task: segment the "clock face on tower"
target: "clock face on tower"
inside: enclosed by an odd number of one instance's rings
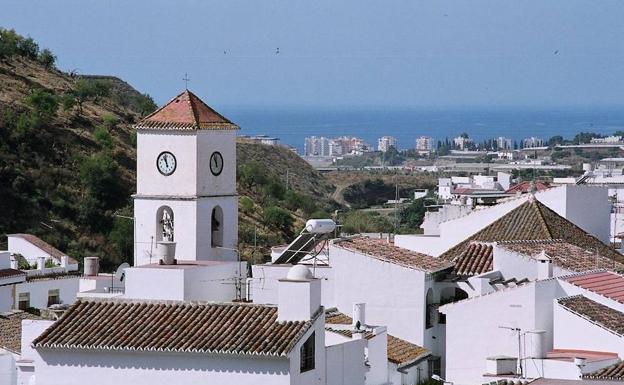
[[[213,152],[210,159],[210,170],[213,175],[216,176],[220,175],[223,169],[224,161],[223,163],[223,158],[220,152]]]
[[[177,163],[175,156],[170,152],[165,151],[159,154],[157,158],[157,167],[160,173],[166,176],[168,176],[174,173],[176,169]]]

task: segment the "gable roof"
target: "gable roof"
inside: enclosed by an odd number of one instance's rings
[[[277,322],[277,306],[223,303],[219,304],[164,301],[79,300],[67,310],[63,316],[33,341],[34,348],[52,348],[102,350],[229,354],[285,357],[315,321]]]
[[[53,246],[36,236],[31,234],[18,233],[16,234],[10,234],[7,236],[20,238],[32,244],[43,251],[56,259],[60,264],[62,256],[67,256],[67,254],[59,250]],[[69,257],[69,264],[76,264],[78,263],[74,258]]]
[[[511,187],[505,191],[506,194],[527,193],[531,192],[533,188],[537,191],[541,191],[549,189],[551,187],[547,183],[541,182],[537,182],[533,183],[530,181],[524,181]]]
[[[387,355],[388,361],[398,365],[399,367],[408,365],[422,358],[429,356],[432,353],[427,349],[394,336],[387,334]],[[334,308],[326,310],[325,316],[327,325],[352,325],[352,318],[340,312]],[[343,335],[348,338],[352,338],[352,331],[349,329],[340,329],[330,326],[326,326],[326,330]],[[373,337],[372,333],[367,332],[364,337],[368,339]]]
[[[582,295],[577,295],[575,296],[560,298],[557,300],[560,305],[569,311],[578,315],[620,336],[624,336],[624,313],[594,301]]]
[[[194,94],[188,90],[185,90],[156,111],[147,116],[133,127],[137,129],[181,130],[237,130],[239,127],[210,107]]]
[[[553,240],[530,240],[501,242],[497,245],[513,252],[533,257],[537,257],[543,252],[551,259],[553,264],[573,272],[582,272],[599,269],[608,269],[616,271],[624,271],[624,264],[596,253],[596,251],[585,249],[560,239]]]
[[[453,266],[452,262],[399,247],[382,239],[374,239],[362,236],[358,236],[352,238],[334,241],[334,245],[341,248],[363,254],[378,260],[430,273],[444,270]]]
[[[595,271],[582,274],[577,274],[568,276],[562,278],[567,282],[582,288],[596,293],[624,304],[624,276],[607,271]]]
[[[22,276],[26,276],[26,273],[20,270],[12,269],[13,268],[8,268],[6,269],[0,269],[0,279],[14,278],[15,277]]]
[[[42,317],[22,311],[18,310],[4,313],[0,313],[0,347],[19,354],[21,350],[22,320],[30,319],[37,320],[43,319]]]
[[[526,201],[492,223],[440,255],[442,259],[452,260],[460,255],[469,246],[471,241],[492,242],[528,240],[550,240],[559,239],[585,249],[596,250],[601,256],[624,263],[624,256],[614,249],[605,244],[568,220],[562,217],[530,195]]]
[[[587,374],[583,374],[583,378],[588,379],[594,379],[611,380],[624,381],[624,361],[621,361],[612,365]]]

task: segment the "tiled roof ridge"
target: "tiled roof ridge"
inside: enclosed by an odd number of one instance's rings
[[[601,268],[602,269],[597,269],[589,270],[581,272],[577,272],[569,274],[568,274],[550,278],[553,279],[558,279],[565,280],[581,276],[594,274],[599,273],[607,272],[615,274],[618,274],[607,269]]]
[[[24,233],[16,233],[12,234],[7,234],[7,236],[17,237],[22,239],[32,244],[36,247],[45,252],[49,254],[53,257],[60,260],[61,256],[68,256],[68,254],[63,252],[58,249],[34,234]],[[74,258],[69,257],[71,263],[78,263]]]
[[[574,314],[599,327],[607,331],[620,337],[624,336],[624,334],[612,329],[600,322],[592,319],[588,316],[577,311],[571,308],[564,303],[564,301],[578,298],[582,298],[586,300],[597,304],[603,307],[606,307],[616,312],[622,313],[621,312],[608,306],[601,303],[595,301],[589,298],[582,294],[578,294],[569,296],[557,298],[557,303],[563,308],[567,311]]]
[[[356,236],[334,240],[333,244],[342,249],[368,256],[383,262],[391,263],[391,264],[420,271],[427,273],[433,273],[447,269],[453,266],[453,263],[449,261],[448,266],[437,268],[431,268],[415,266],[415,265],[392,259],[378,254],[376,255],[370,252],[356,249],[356,247],[350,248],[341,244],[357,239],[373,239],[367,236],[357,235]],[[404,251],[419,257],[443,260],[433,256],[407,249],[404,249]],[[398,248],[398,246],[393,246]]]
[[[258,307],[277,308],[277,305],[273,304],[264,304],[249,302],[238,302],[230,301],[232,302],[214,301],[192,300],[176,300],[154,299],[144,299],[115,297],[111,298],[89,297],[78,298],[75,303],[82,302],[107,303],[147,304],[154,305],[177,305],[200,306],[239,306]]]
[[[624,361],[621,360],[613,364],[604,368],[596,370],[590,373],[583,374],[583,379],[602,380],[611,380],[615,381],[624,379]]]
[[[523,288],[530,284],[535,284],[545,281],[543,280],[532,280],[534,281],[529,280],[528,282],[521,284],[513,286],[509,286],[499,289],[501,290],[496,290],[475,296],[470,297],[457,301],[445,304],[439,308],[453,306],[457,304],[461,304],[477,299],[482,298],[501,293],[504,293],[510,290],[518,289]]]
[[[553,236],[551,231],[545,218],[542,211],[542,208],[546,207],[545,205],[540,202],[536,199],[535,199],[533,195],[533,198],[526,201],[530,204],[533,209],[537,210],[537,215],[543,228],[550,238],[548,239],[552,239]]]
[[[200,103],[202,105],[227,123],[230,124],[234,125],[234,123],[217,111],[208,105],[200,98],[192,92],[190,90],[186,90],[189,94],[195,101]],[[198,110],[195,108],[193,108],[194,115],[196,116],[196,120],[199,122]]]
[[[570,243],[565,240],[560,238],[555,238],[557,239],[541,239],[529,240],[531,239],[525,240],[509,240],[494,242],[497,244],[503,245],[508,244],[541,244],[545,243],[549,244],[558,243]]]

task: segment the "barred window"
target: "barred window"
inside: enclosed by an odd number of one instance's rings
[[[59,304],[60,302],[60,294],[59,289],[52,289],[48,291],[48,303],[47,305],[48,307],[55,304]]]
[[[26,292],[28,293],[19,293],[18,300],[18,309],[21,310],[27,310],[30,306],[30,293]]]
[[[315,369],[315,333],[313,332],[300,349],[300,373]]]

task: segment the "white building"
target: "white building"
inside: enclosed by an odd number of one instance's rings
[[[507,150],[513,150],[513,146],[512,139],[503,137],[498,137],[497,139],[496,137],[496,142],[498,151]]]
[[[433,149],[433,139],[432,137],[424,136],[420,136],[416,138],[416,143],[415,148],[417,152],[422,154],[426,154],[430,153]]]
[[[213,383],[260,384],[345,384],[362,385],[365,380],[364,351],[365,340],[355,339],[325,346],[325,315],[321,303],[319,279],[313,279],[310,272],[305,266],[294,266],[279,283],[281,295],[277,306],[248,304],[108,299],[104,300],[81,300],[69,309],[62,319],[53,323],[49,321],[25,321],[23,327],[21,362],[28,360],[34,366],[37,385],[58,384],[61,378],[63,384],[108,384],[112,382],[139,384],[162,384],[174,382],[178,384]],[[30,376],[25,372],[20,377],[25,380]],[[73,319],[79,319],[81,324],[75,325]]]
[[[395,147],[393,148],[398,149],[397,144],[397,140],[395,137],[391,136],[384,136],[378,139],[378,151],[384,152],[388,151],[390,147]]]
[[[344,154],[344,150],[342,141],[337,139],[333,139],[329,140],[329,151],[328,155],[333,156],[340,156]]]
[[[54,265],[59,266],[64,263],[66,264],[66,269],[72,271],[78,270],[78,262],[61,251],[34,235],[30,234],[7,234],[8,250],[18,261],[23,258],[22,262],[26,262],[32,266],[36,266],[41,257],[45,258],[45,261]]]
[[[323,137],[311,136],[313,137],[306,137],[304,141],[304,156],[330,156],[329,142],[329,138]]]
[[[611,135],[613,136],[609,136],[602,138],[592,138],[589,143],[596,144],[617,144],[622,142],[622,136],[621,136]]]
[[[456,148],[463,151],[469,149],[474,143],[472,139],[466,136],[459,136],[455,138],[454,137],[453,142]]]
[[[528,148],[541,147],[545,144],[544,143],[543,139],[535,137],[528,137],[522,140],[522,148]]]

